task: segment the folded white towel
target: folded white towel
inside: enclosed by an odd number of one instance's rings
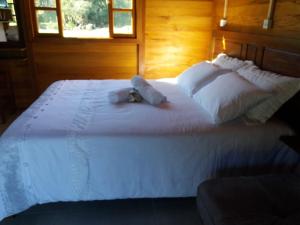
[[[111,103],[116,104],[118,103],[127,102],[129,97],[129,94],[132,89],[133,88],[125,88],[118,90],[109,92],[108,94],[108,98],[110,102]]]
[[[150,86],[150,84],[144,79],[140,76],[139,75],[135,75],[131,80],[131,82],[134,88],[138,90],[138,88],[142,88],[146,86]]]
[[[132,84],[135,89],[138,90],[139,94],[149,103],[153,105],[158,105],[162,103],[167,101],[167,99],[164,95],[154,88],[145,80],[142,77],[138,76],[134,76],[131,81]]]

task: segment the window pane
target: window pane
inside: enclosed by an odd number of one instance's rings
[[[13,0],[9,0],[7,1],[8,3],[8,7],[11,9],[12,13],[12,21],[9,21],[9,25],[12,26],[16,26],[17,24],[16,18],[16,14],[14,5]]]
[[[0,7],[2,8],[6,8],[7,6],[7,2],[4,0],[0,0]]]
[[[132,9],[132,0],[113,0],[113,8],[126,9]]]
[[[12,11],[12,20],[10,20],[8,26],[6,30],[6,36],[8,41],[19,41],[19,33],[17,23],[15,10],[14,5],[14,1],[12,0],[7,0],[8,6]]]
[[[47,7],[56,8],[56,0],[35,0],[35,6],[38,7]]]
[[[12,15],[16,15],[15,10],[15,8],[13,3],[11,3],[10,2],[9,7],[12,11]]]
[[[133,34],[132,17],[132,12],[128,12],[114,11],[113,14],[113,33],[118,34]]]
[[[17,23],[14,23],[10,22],[8,27],[6,31],[7,36],[7,40],[10,41],[19,41],[19,33],[18,28],[16,24]]]
[[[46,10],[48,11],[42,10],[38,10],[37,13],[38,33],[59,33],[58,26],[57,16],[56,11],[52,11]]]
[[[63,37],[82,37],[105,38],[109,37],[108,6],[106,0],[61,0],[62,4],[63,21],[64,29]]]
[[[13,16],[13,17],[12,21],[9,21],[9,26],[17,26],[17,21],[16,16]]]

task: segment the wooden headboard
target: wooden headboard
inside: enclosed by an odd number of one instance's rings
[[[255,61],[253,62],[263,70],[267,70],[284,75],[296,77],[300,77],[300,39],[293,39],[276,37],[264,35],[258,35],[234,32],[222,31],[215,31],[214,34],[212,50],[212,57],[215,57],[219,53],[223,52],[233,57]]]

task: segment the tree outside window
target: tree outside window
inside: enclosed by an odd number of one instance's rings
[[[35,0],[35,9],[37,25],[37,33],[42,34],[60,34],[60,25],[61,27],[62,36],[66,37],[87,38],[108,38],[115,35],[134,36],[134,0]],[[61,26],[60,24],[60,17],[61,18]]]

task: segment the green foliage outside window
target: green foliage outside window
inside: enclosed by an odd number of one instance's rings
[[[61,4],[61,11],[63,20],[63,24],[64,36],[72,37],[75,36],[105,36],[105,37],[109,35],[109,12],[107,0],[60,0]],[[132,16],[131,12],[114,12],[113,18],[115,19],[114,26],[118,28],[124,28],[124,31],[126,34],[126,30],[132,30],[131,25],[132,27]],[[57,18],[52,17],[57,17],[55,13],[46,13],[45,11],[42,13],[38,13],[38,23],[41,29],[47,29],[42,33],[47,33],[48,28],[56,29],[52,23],[57,23]],[[122,9],[132,9],[132,0],[113,0],[113,8]],[[56,0],[35,0],[36,7],[50,7],[56,8]]]
[[[35,0],[35,6],[40,7],[56,7],[56,0]]]
[[[108,8],[105,0],[76,0],[78,1],[70,0],[62,0],[62,11],[64,19],[64,26],[68,29],[80,26],[83,27],[91,24],[96,27],[103,27],[107,26],[108,22]]]
[[[132,0],[114,0],[113,3],[113,7],[116,8],[127,9],[131,9],[132,7]]]

